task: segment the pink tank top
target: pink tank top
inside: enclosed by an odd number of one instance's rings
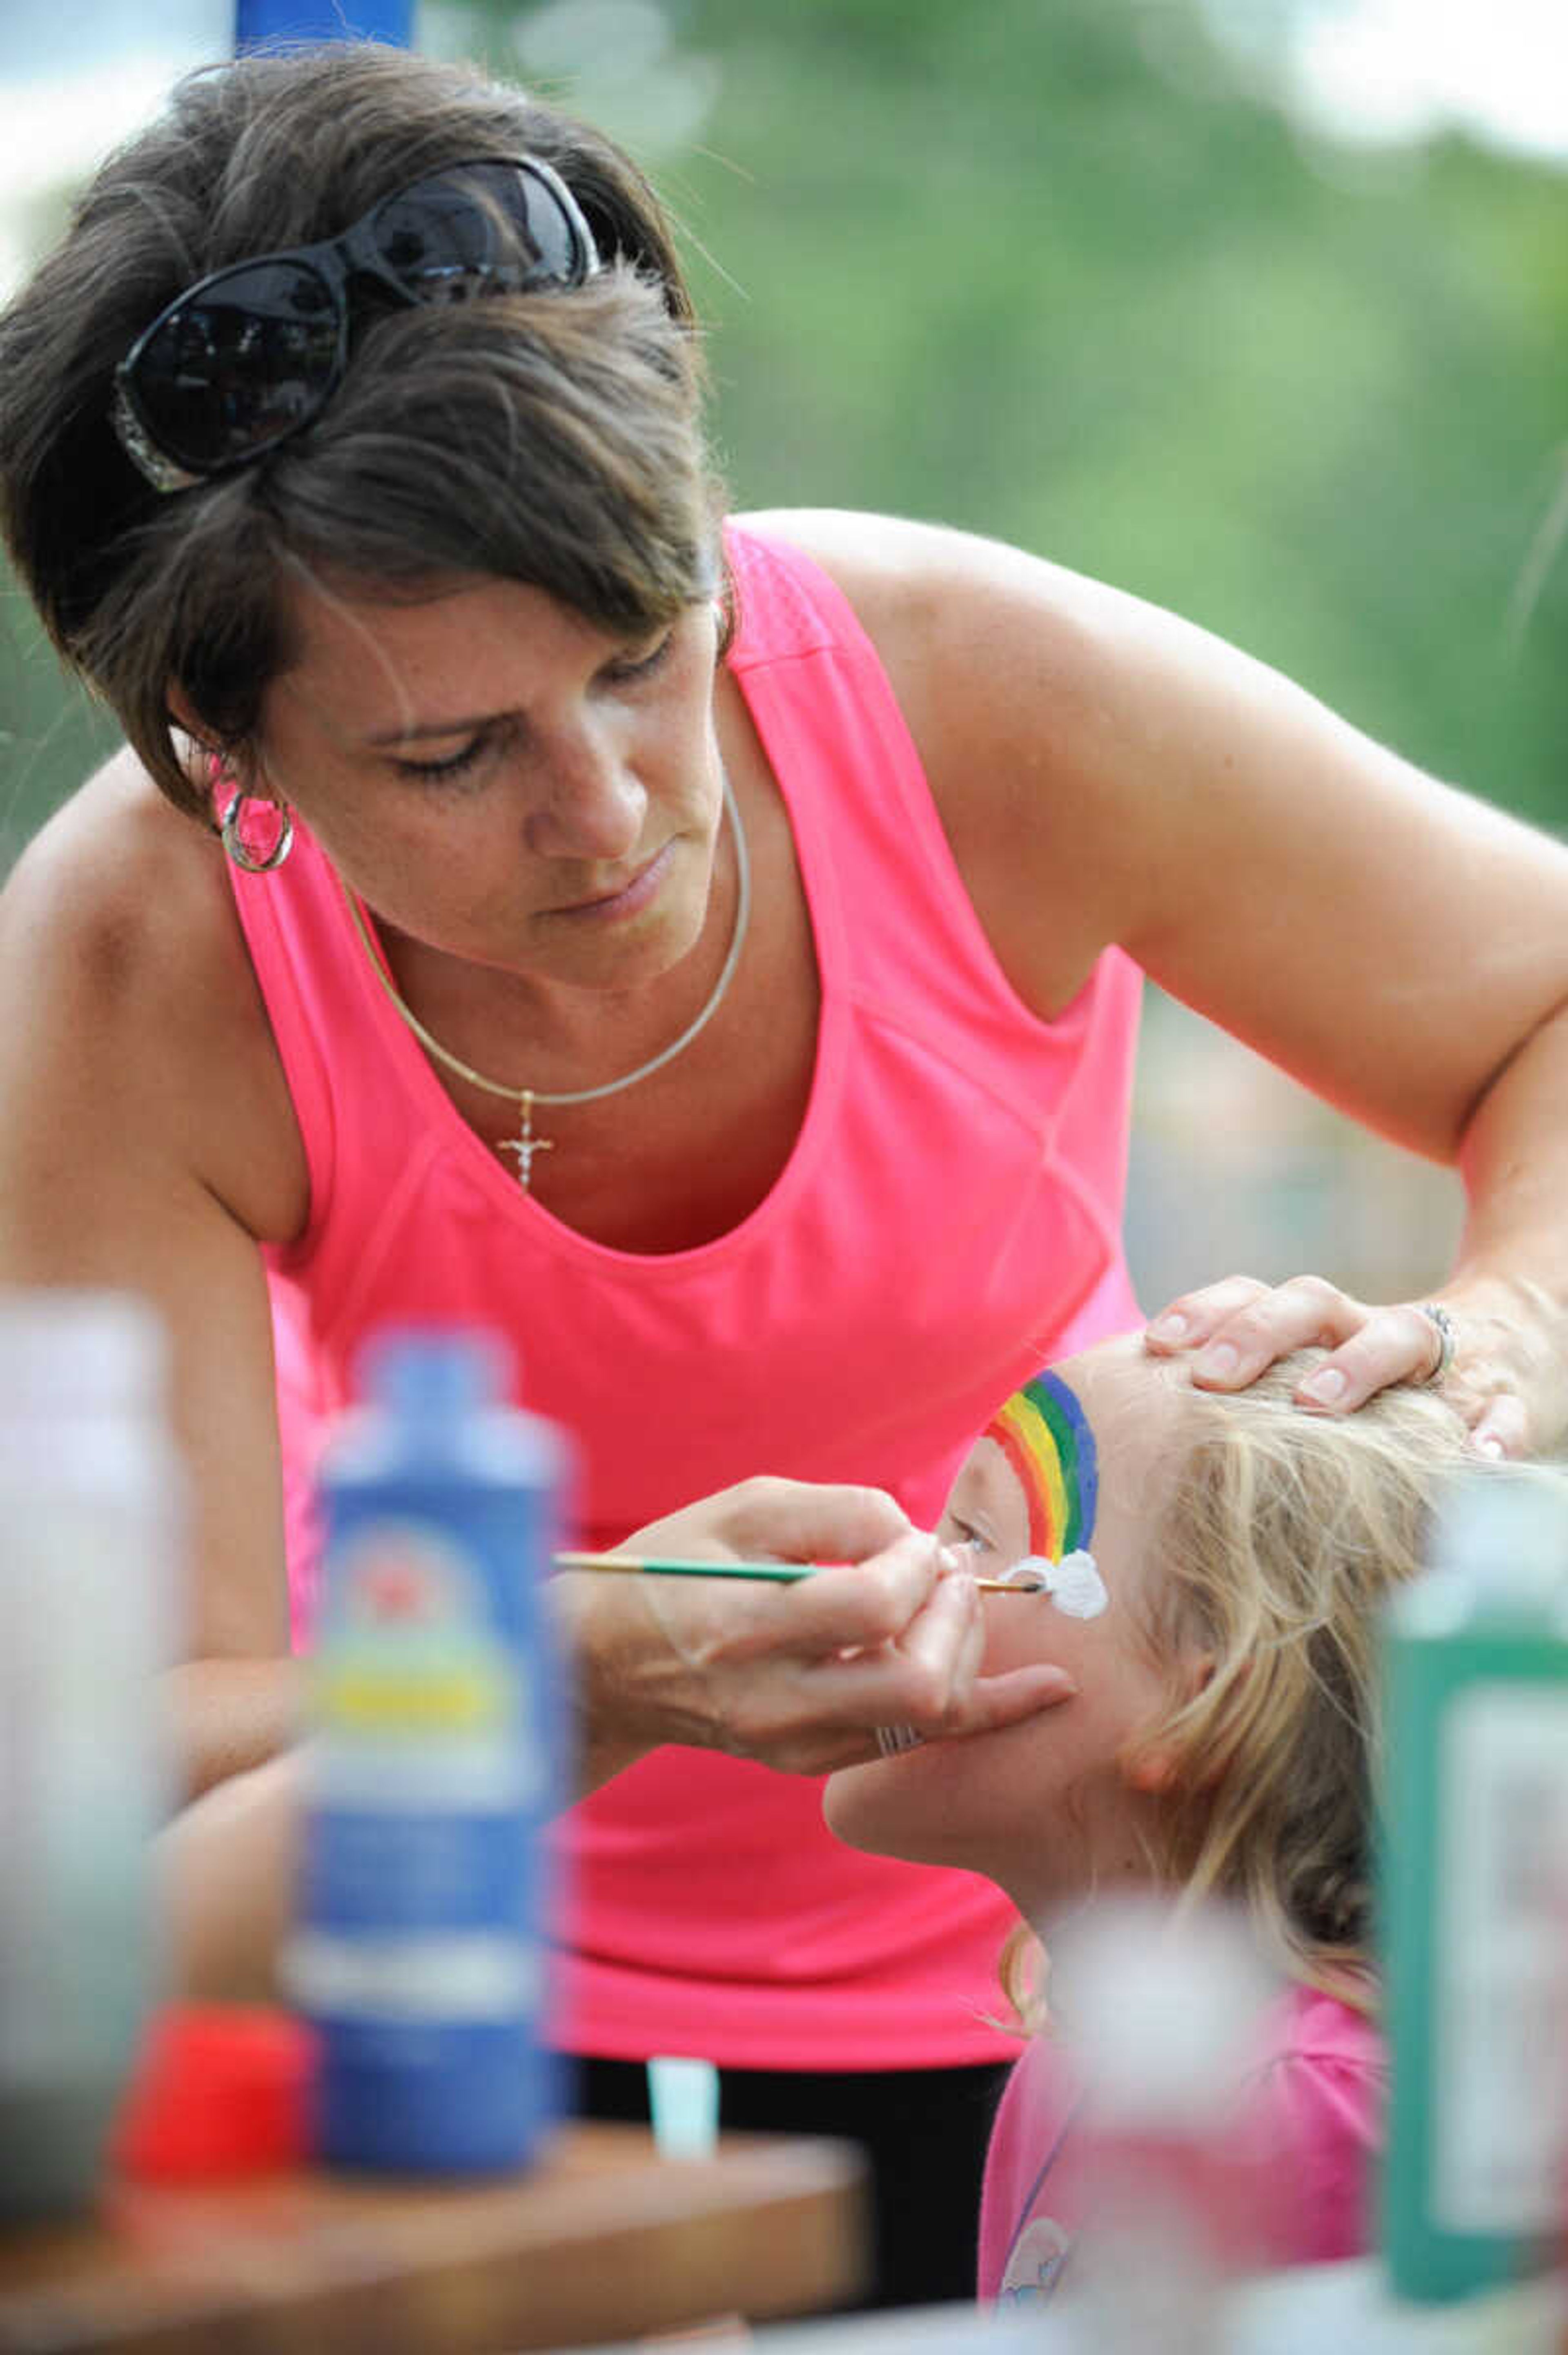
[[[875,652],[837,588],[793,549],[736,529],[729,540],[742,618],[730,661],[787,805],[814,931],[822,996],[816,1075],[794,1153],[766,1199],[734,1230],[693,1250],[645,1258],[589,1241],[540,1208],[462,1121],[368,964],[332,870],[302,828],[284,868],[233,884],[308,1154],[312,1209],[297,1244],[270,1252],[291,1506],[291,1582],[297,1642],[308,1630],[313,1579],[306,1499],[313,1420],[340,1405],[359,1337],[389,1319],[502,1326],[518,1351],[522,1401],[568,1427],[579,1446],[579,1541],[598,1548],[674,1508],[756,1472],[885,1486],[927,1526],[972,1435],[1040,1359],[1137,1321],[1118,1241],[1140,976],[1120,952],[1108,952],[1061,1018],[1043,1024],[1022,1007],[998,966],[956,871],[916,753]],[[985,2023],[1010,1909],[981,1879],[861,1857],[836,1843],[821,1823],[817,1784],[674,1746],[619,1777],[567,1819],[574,1916],[558,2030],[565,2047],[610,2058],[686,2051],[733,2066],[878,2069],[987,2059],[1014,2049]]]

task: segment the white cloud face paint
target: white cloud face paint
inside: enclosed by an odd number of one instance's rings
[[[1007,1572],[1008,1582],[1045,1592],[1065,1616],[1085,1620],[1098,1616],[1108,1607],[1108,1593],[1093,1555],[1085,1550],[1076,1550],[1057,1561],[1038,1556],[1026,1557]]]

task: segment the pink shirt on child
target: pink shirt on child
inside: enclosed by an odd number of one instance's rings
[[[1382,2038],[1373,2022],[1343,2003],[1311,1987],[1296,1987],[1279,1998],[1266,2019],[1262,2061],[1248,2083],[1239,2115],[1249,2156],[1267,2170],[1270,2210],[1264,2227],[1266,2253],[1279,2265],[1329,2261],[1364,2254],[1371,2242],[1370,2196],[1373,2161],[1381,2148],[1388,2068]],[[1013,2304],[1050,2296],[1091,2206],[1085,2137],[1078,2113],[1083,2084],[1065,2049],[1042,2036],[1033,2041],[1013,2068],[998,2108],[987,2158],[980,2223],[979,2294],[983,2302]]]

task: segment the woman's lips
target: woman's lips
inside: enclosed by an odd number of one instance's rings
[[[674,853],[673,845],[667,842],[626,884],[613,890],[562,905],[547,911],[553,917],[584,922],[622,921],[642,912],[656,899],[668,872]]]

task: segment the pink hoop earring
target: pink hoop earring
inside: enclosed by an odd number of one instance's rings
[[[293,818],[287,808],[265,796],[251,796],[240,792],[234,794],[221,820],[220,834],[224,850],[233,865],[248,874],[272,873],[282,866],[289,856],[293,837]],[[270,849],[259,855],[245,840],[240,830],[244,807],[249,800],[261,799],[265,806],[276,812],[279,822],[278,834]]]

